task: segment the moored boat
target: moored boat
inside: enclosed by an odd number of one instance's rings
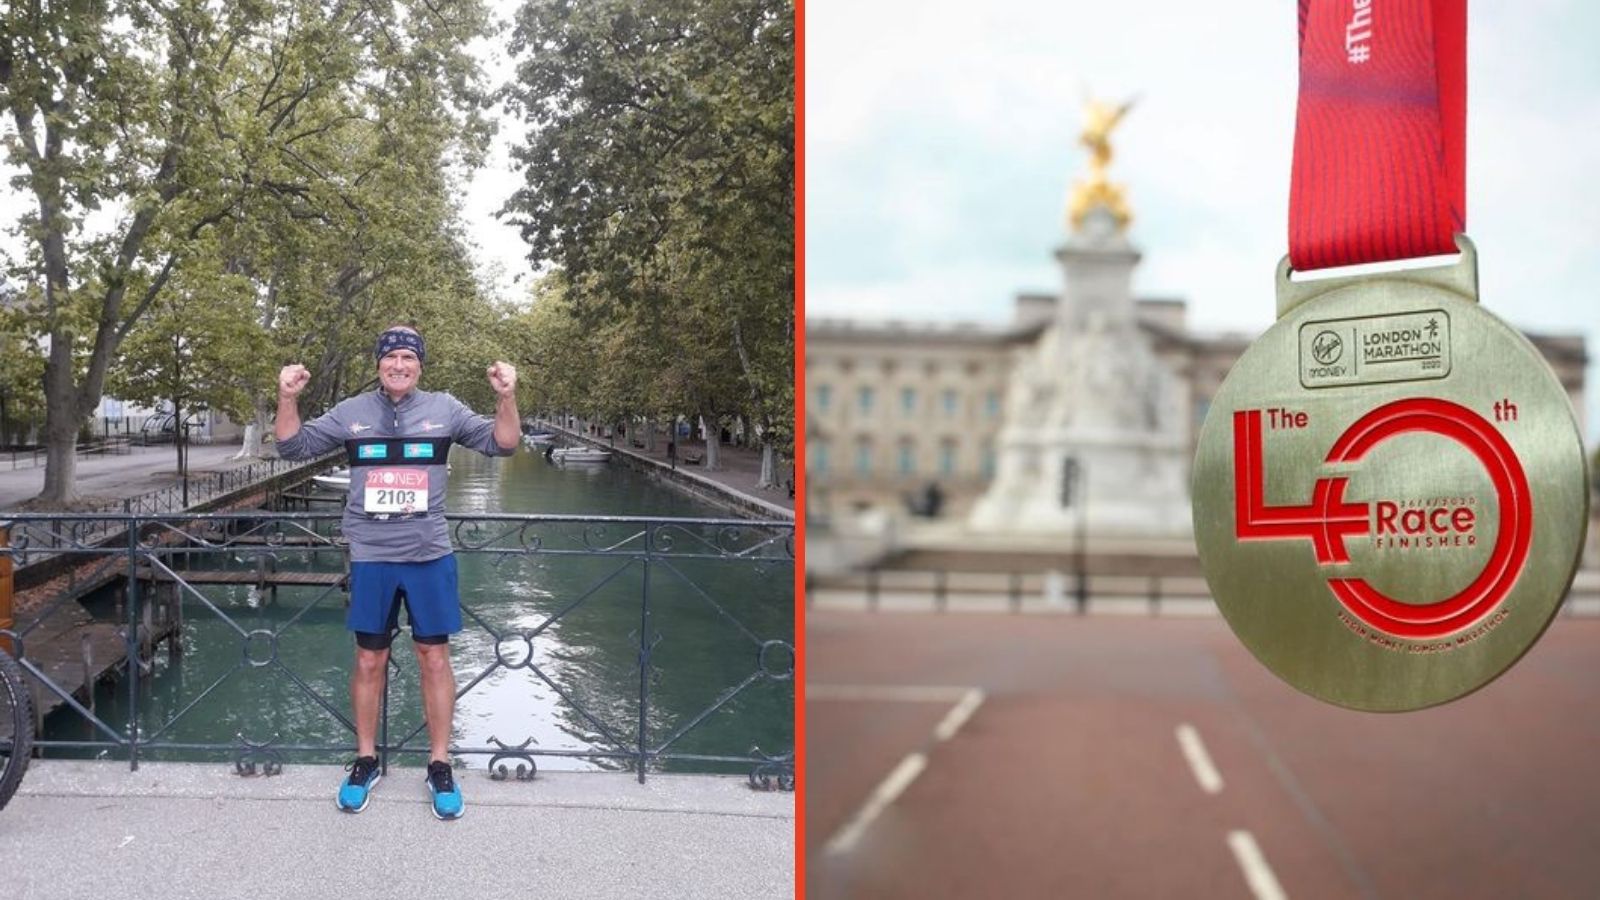
[[[605,462],[609,460],[611,455],[610,451],[602,449],[589,447],[568,447],[552,449],[548,454],[552,460],[560,462]]]

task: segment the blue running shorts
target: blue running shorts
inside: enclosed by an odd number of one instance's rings
[[[456,560],[452,553],[433,560],[424,562],[352,562],[350,574],[350,603],[346,624],[348,630],[359,633],[392,635],[399,627],[399,608],[403,602],[413,637],[437,637],[456,633],[462,629]]]

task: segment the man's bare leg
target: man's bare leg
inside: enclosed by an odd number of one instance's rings
[[[386,666],[389,658],[389,650],[369,650],[358,646],[356,650],[356,661],[350,684],[352,711],[355,721],[358,743],[357,756],[376,756],[376,744],[377,726]]]
[[[414,644],[421,678],[424,707],[430,744],[430,761],[449,761],[449,747],[453,726],[453,714],[457,687],[450,661],[449,643],[434,644]]]

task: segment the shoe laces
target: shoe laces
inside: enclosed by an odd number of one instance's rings
[[[436,792],[441,793],[449,793],[455,791],[451,766],[447,763],[442,761],[433,761],[428,764],[428,779]]]
[[[377,770],[378,766],[378,759],[373,756],[363,756],[357,758],[344,767],[350,772],[349,781],[353,786],[365,786]]]

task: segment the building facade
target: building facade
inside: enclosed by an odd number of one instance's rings
[[[1016,298],[1014,321],[1003,326],[810,319],[806,325],[805,394],[806,462],[810,509],[819,517],[907,502],[937,484],[947,514],[960,515],[993,479],[1011,369],[1020,355],[1037,340],[1054,313],[1055,296],[1026,293]],[[1232,365],[1254,340],[1250,334],[1193,334],[1187,326],[1184,300],[1146,297],[1135,302],[1139,323],[1157,354],[1188,390],[1189,437],[1192,450],[1211,402]],[[1529,335],[1570,397],[1581,428],[1587,349],[1582,335]]]

